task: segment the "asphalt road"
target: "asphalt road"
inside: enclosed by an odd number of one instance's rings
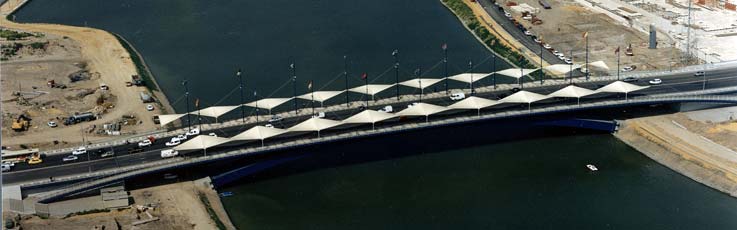
[[[54,177],[82,174],[99,170],[103,170],[160,160],[160,150],[171,148],[164,145],[167,140],[156,140],[152,145],[137,153],[129,153],[128,149],[137,148],[137,143],[102,149],[89,149],[87,154],[80,155],[78,160],[71,162],[63,162],[62,158],[66,155],[55,155],[46,157],[43,163],[37,165],[17,164],[12,171],[4,173],[3,183],[8,184],[47,179]],[[668,74],[657,77],[663,79],[663,83],[638,92],[631,93],[630,96],[637,96],[678,92],[700,90],[703,84],[702,77],[695,77],[692,72]],[[733,86],[737,85],[737,66],[729,69],[707,71],[707,89]],[[561,86],[549,86],[539,87],[539,82],[525,82],[525,90],[542,94],[549,94],[561,88]],[[254,126],[255,125],[239,126],[225,128],[214,131],[218,136],[225,137],[233,136]],[[604,94],[581,99],[582,103],[622,98],[622,95],[614,94]],[[328,113],[326,118],[330,119],[341,120],[359,112],[358,108],[334,113]],[[287,118],[275,124],[276,127],[285,128],[307,119],[307,116]],[[215,148],[208,154],[215,154],[236,148],[244,148],[256,146],[261,143],[246,143],[228,147]],[[554,104],[558,105],[575,103],[575,99],[571,100],[561,100],[537,103],[533,103],[533,107],[542,107]],[[502,108],[485,109],[484,113],[492,113],[507,110],[513,110],[526,109],[526,105],[522,106],[513,105]],[[512,93],[510,92],[495,92],[491,93],[477,94],[476,96],[493,99],[498,99]],[[447,97],[422,101],[439,105],[448,105],[453,102]],[[600,82],[587,82],[585,83],[577,83],[578,86],[591,89],[595,89],[604,85]],[[269,142],[274,143],[287,141],[305,137],[305,134],[287,138],[282,138]],[[99,153],[110,151],[115,152],[115,157],[101,158]],[[396,111],[406,108],[409,102],[393,104]],[[646,85],[651,78],[643,78],[633,84]],[[204,153],[201,151],[185,154],[190,158]],[[352,129],[370,129],[370,126],[360,126]],[[385,124],[377,124],[378,127],[394,125],[390,122]],[[324,135],[342,131],[322,131]],[[424,119],[410,120],[400,122],[417,122]],[[476,113],[473,111],[458,113],[463,114]]]

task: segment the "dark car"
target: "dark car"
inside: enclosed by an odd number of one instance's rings
[[[129,154],[142,152],[145,149],[138,147],[136,148],[129,148],[128,151]]]
[[[510,90],[513,94],[514,93],[519,92],[521,89],[519,87],[515,87]]]
[[[624,78],[623,81],[626,82],[637,82],[638,80],[637,78],[633,77],[626,77],[628,78]]]
[[[694,76],[699,77],[701,77],[705,75],[705,72],[703,71],[697,71],[694,75]]]

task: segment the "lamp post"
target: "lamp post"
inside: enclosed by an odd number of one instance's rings
[[[186,113],[187,123],[188,129],[186,130],[190,130],[191,128],[191,123],[189,105],[189,93],[187,83],[189,82],[185,79],[186,80],[183,80],[181,84],[184,86],[185,90],[185,95]]]
[[[238,69],[236,73],[237,76],[239,80],[240,98],[240,104],[242,116],[242,122],[245,122],[245,109],[243,106],[244,102],[243,87],[244,89],[243,84],[241,72],[241,69]]]
[[[343,56],[344,62],[344,73],[343,71],[345,82],[345,89],[344,93],[346,98],[346,107],[349,107],[349,103],[350,103],[349,99],[348,90],[348,81],[347,60],[347,56],[345,55]]]
[[[394,56],[395,65],[394,63],[395,75],[395,84],[396,96],[398,102],[400,100],[399,93],[399,52],[396,48],[392,53],[393,58]]]
[[[296,97],[296,80],[297,76],[296,75],[296,68],[294,63],[293,61],[290,65],[290,68],[292,72],[293,93],[293,106],[296,114],[298,113]]]

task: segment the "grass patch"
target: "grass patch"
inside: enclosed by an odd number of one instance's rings
[[[120,43],[123,47],[129,54],[136,68],[136,71],[143,80],[146,88],[150,91],[159,91],[159,90],[154,82],[153,77],[149,73],[141,58],[132,46],[119,35],[111,32]]]
[[[30,33],[24,32],[13,31],[13,30],[0,29],[0,37],[9,40],[21,40],[27,37],[39,37],[38,35]]]
[[[441,0],[441,2],[455,14],[469,30],[473,31],[473,34],[483,41],[483,44],[491,49],[503,58],[520,67],[525,68],[537,68],[521,54],[510,47],[505,45],[500,42],[499,38],[486,29],[478,20],[473,13],[472,9],[461,0]]]
[[[202,193],[198,193],[198,195],[202,203],[204,204],[207,211],[210,217],[215,223],[218,229],[224,230],[226,229],[225,225],[219,218],[215,212],[206,196]]]

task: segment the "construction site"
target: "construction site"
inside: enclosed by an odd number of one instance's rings
[[[2,124],[3,148],[58,148],[109,137],[156,129],[152,117],[158,110],[146,111],[149,104],[158,105],[140,100],[138,92],[146,92],[146,88],[123,84],[124,80],[135,81],[134,77],[112,81],[110,76],[103,76],[88,60],[83,54],[81,44],[67,36],[10,29],[2,29],[2,37],[0,41],[2,48],[2,67],[0,71],[2,90]],[[137,107],[138,109],[125,112],[115,110],[122,104],[126,107]],[[120,89],[126,87],[132,89],[124,91]],[[132,91],[128,96],[126,91]]]

